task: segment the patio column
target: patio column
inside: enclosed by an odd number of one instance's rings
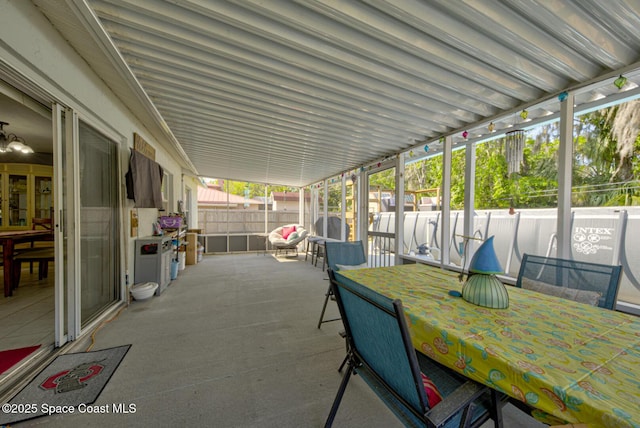
[[[358,232],[358,239],[362,241],[365,248],[365,252],[368,257],[367,231],[369,226],[368,203],[369,193],[369,188],[367,180],[365,180],[366,176],[366,172],[361,169],[357,175],[357,198],[358,206],[356,214],[358,218],[357,226]]]
[[[329,200],[328,195],[328,180],[324,179],[323,182],[323,199],[324,197],[323,204],[323,232],[322,236],[328,237],[328,204]]]
[[[447,136],[444,143],[442,160],[443,162],[443,175],[441,187],[441,195],[442,199],[441,204],[441,228],[440,232],[441,236],[441,266],[448,266],[450,263],[450,246],[451,240],[450,219],[451,179],[452,157],[452,140],[451,136]]]
[[[304,196],[304,188],[299,186],[298,190],[299,198],[299,202],[298,206],[299,212],[298,224],[303,225],[304,227],[305,211],[304,213],[305,204],[304,206],[305,201]]]
[[[468,265],[470,256],[473,252],[474,248],[474,240],[472,239],[474,232],[474,211],[475,189],[476,152],[476,143],[470,143],[466,145],[465,154],[465,184],[464,207],[464,222],[463,235],[469,238],[465,244],[466,250],[462,255],[464,259],[462,270]],[[462,242],[465,242],[465,238],[463,237]]]
[[[269,233],[268,222],[268,186],[269,185],[265,184],[264,189],[264,234]]]
[[[345,225],[347,224],[346,221],[346,174],[343,173],[341,176],[341,241],[345,241],[349,238],[346,235]]]
[[[396,192],[395,232],[395,265],[401,264],[400,254],[403,254],[404,242],[404,216],[405,194],[405,183],[404,179],[405,167],[405,153],[401,153],[396,156],[395,194]]]
[[[565,100],[561,102],[560,109],[560,141],[558,163],[558,201],[557,224],[557,256],[560,258],[571,259],[571,197],[572,175],[573,143],[574,94],[569,92]]]

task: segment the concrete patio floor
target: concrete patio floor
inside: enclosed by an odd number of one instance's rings
[[[328,285],[325,272],[304,261],[304,255],[288,258],[252,254],[205,256],[201,263],[186,268],[162,295],[143,302],[134,301],[113,320],[96,333],[93,351],[132,343],[131,349],[96,401],[95,405],[122,403],[135,405],[135,414],[81,414],[48,416],[13,425],[17,427],[38,426],[62,427],[77,426],[107,427],[118,426],[142,427],[195,426],[228,427],[322,427],[342,378],[337,369],[345,354],[344,340],[339,337],[340,322],[325,323],[320,330],[316,328],[324,295]],[[334,427],[401,427],[400,422],[356,375],[350,382],[335,421]],[[508,405],[505,409],[505,427],[531,428],[543,426]],[[330,302],[327,317],[336,317],[338,313],[335,303]],[[85,350],[89,344],[87,340],[74,347],[74,351]]]

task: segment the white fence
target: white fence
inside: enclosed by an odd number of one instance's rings
[[[614,207],[610,208],[577,208],[572,211],[571,240],[572,259],[607,264],[622,264],[624,273],[620,289],[619,300],[640,302],[640,242],[636,231],[640,229],[640,207]],[[507,210],[491,210],[475,212],[472,235],[481,241],[493,235],[496,253],[507,275],[517,277],[523,253],[552,256],[557,254],[557,238],[556,231],[557,209],[531,209],[519,211],[511,216]],[[440,260],[440,253],[444,247],[440,241],[441,213],[436,211],[405,212],[403,239],[404,243],[403,254],[419,254],[418,247],[425,243],[436,260]],[[464,211],[451,212],[451,238],[449,255],[451,263],[460,266],[464,264],[463,237]],[[381,233],[395,235],[395,212],[377,213],[371,228],[376,236]],[[380,255],[393,252],[395,241],[387,237],[379,251]]]

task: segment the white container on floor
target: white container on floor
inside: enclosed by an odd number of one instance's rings
[[[141,283],[131,286],[130,291],[135,300],[140,301],[148,299],[152,297],[158,287],[158,284],[154,282],[147,282],[145,283]]]

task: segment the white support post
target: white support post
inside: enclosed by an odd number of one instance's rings
[[[573,93],[569,93],[565,100],[561,102],[560,115],[560,142],[558,164],[558,202],[557,225],[557,254],[558,258],[571,259],[571,197],[572,175],[573,145],[573,128],[574,106],[574,97]]]
[[[269,233],[268,226],[268,185],[265,185],[264,190],[264,209],[265,213],[264,218],[264,233]]]
[[[362,241],[364,245],[366,254],[368,255],[367,234],[369,224],[368,205],[369,193],[368,176],[366,172],[362,171],[358,175],[357,180],[358,196],[357,194],[358,204],[358,208],[357,215],[359,220],[357,225],[358,231],[358,239]]]
[[[346,217],[346,174],[342,174],[341,179],[341,241],[347,241],[348,237],[346,233],[346,226],[347,222]]]
[[[452,159],[452,138],[449,136],[445,138],[443,150],[443,173],[441,189],[441,228],[440,232],[441,236],[441,266],[448,266],[450,263],[450,245],[451,241],[450,220],[451,179]]]
[[[302,187],[298,188],[299,198],[298,211],[299,209],[298,224],[305,226],[304,225],[305,214],[304,209],[304,189],[305,188]]]
[[[400,264],[401,260],[400,255],[403,254],[404,246],[404,216],[405,194],[405,184],[404,180],[405,166],[405,156],[402,152],[396,158],[395,193],[396,191],[395,238],[395,260],[394,264]]]
[[[316,221],[318,220],[318,202],[319,198],[318,191],[318,187],[315,183],[311,188],[311,228],[313,228],[313,234],[319,235],[321,231],[315,230]]]
[[[464,248],[462,269],[464,270],[469,264],[470,255],[473,254],[474,246],[474,240],[470,238],[474,235],[474,211],[475,189],[476,151],[476,147],[475,143],[470,143],[466,145],[465,154],[465,181],[464,212],[463,243]]]
[[[322,236],[328,239],[328,199],[329,201],[328,194],[328,182],[325,178],[323,181],[323,199],[324,197],[323,204],[323,232]]]

